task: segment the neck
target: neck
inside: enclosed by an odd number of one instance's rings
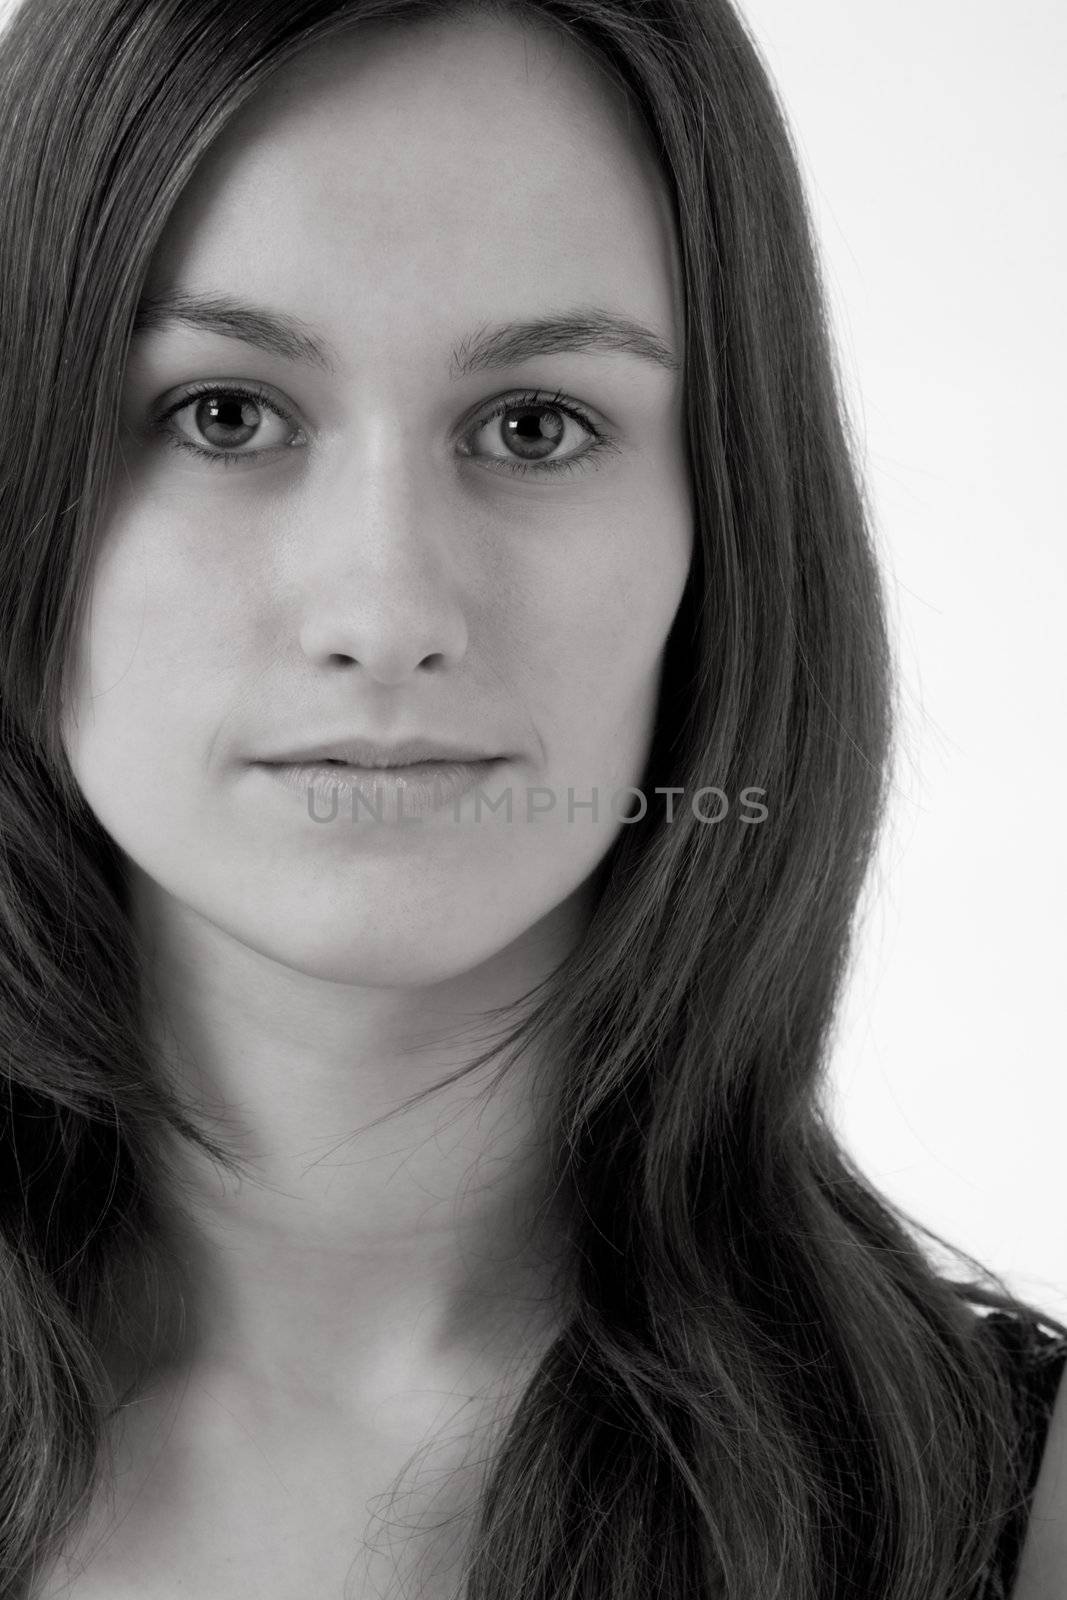
[[[493,1043],[486,1017],[496,1007],[519,1004],[581,936],[583,906],[569,903],[483,967],[421,990],[370,988],[313,977],[273,962],[141,884],[137,903],[147,952],[144,1018],[159,1067],[222,1135],[240,1163],[241,1175],[231,1174],[190,1144],[167,1146],[165,1206],[180,1277],[185,1330],[174,1358],[179,1367],[237,1373],[264,1391],[334,1407],[437,1371],[485,1346],[514,1349],[525,1333],[556,1317],[563,1228],[558,1199],[547,1188],[546,1133],[533,1090],[539,1063],[528,1054],[513,1061],[488,1101],[484,1092],[500,1058],[386,1121],[371,1125],[419,1090],[455,1071]]]

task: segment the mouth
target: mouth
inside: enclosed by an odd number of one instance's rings
[[[408,779],[431,778],[459,769],[485,771],[498,764],[504,758],[425,758],[417,761],[387,765],[372,765],[350,762],[338,757],[324,756],[305,756],[286,761],[275,761],[260,764],[277,769],[315,773],[335,773],[340,776],[357,776],[362,779]]]
[[[467,760],[435,759],[388,767],[360,767],[336,757],[321,756],[281,762],[260,762],[258,767],[276,783],[301,799],[309,818],[316,821],[334,820],[341,805],[363,824],[396,822],[417,817],[428,818],[452,805],[457,810],[464,797],[484,783],[504,762],[502,758]]]

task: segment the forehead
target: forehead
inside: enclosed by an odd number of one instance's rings
[[[311,322],[354,317],[364,338],[388,324],[395,345],[399,313],[413,343],[443,325],[534,311],[562,300],[617,304],[661,329],[665,338],[680,348],[680,278],[672,206],[640,117],[619,88],[557,30],[467,14],[408,28],[362,25],[306,51],[276,74],[239,113],[204,158],[177,205],[158,248],[149,281],[285,304]]]

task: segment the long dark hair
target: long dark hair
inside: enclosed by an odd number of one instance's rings
[[[686,418],[695,510],[693,569],[667,647],[661,704],[645,785],[764,789],[768,816],[759,826],[704,826],[680,807],[671,826],[656,808],[618,832],[587,937],[524,1010],[511,1042],[539,1040],[552,1064],[551,1177],[567,1205],[573,1308],[514,1408],[489,1468],[464,1571],[469,1600],[817,1599],[937,1600],[968,1593],[1020,1488],[1010,1394],[975,1307],[1002,1306],[1066,1331],[961,1252],[970,1280],[939,1271],[919,1237],[945,1242],[896,1208],[850,1161],[825,1113],[827,1045],[888,783],[894,680],[878,568],[841,399],[810,226],[791,140],[760,56],[728,0],[528,0],[479,8],[553,23],[622,87],[653,139],[674,206],[684,281]],[[100,1352],[125,1317],[130,1283],[163,1305],[167,1292],[164,1132],[232,1164],[229,1148],[163,1080],[141,1035],[137,964],[120,853],[78,793],[59,738],[71,659],[116,454],[119,402],[134,315],[158,237],[198,161],[247,98],[306,47],[365,18],[408,26],[456,12],[455,0],[228,0],[30,0],[0,37],[0,823],[0,1040],[4,1062],[0,1225],[0,1586],[16,1597],[82,1519],[105,1470],[107,1424],[116,1403]]]

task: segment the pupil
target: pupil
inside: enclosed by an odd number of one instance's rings
[[[237,427],[250,424],[254,421],[255,407],[249,402],[242,399],[215,400],[210,403],[213,419],[226,426]]]
[[[201,400],[196,411],[196,424],[212,443],[244,443],[254,433],[258,420],[258,406],[253,402],[238,396],[221,397],[213,396]],[[213,437],[210,429],[220,429],[226,432],[245,430],[245,438],[236,441],[231,438],[218,440]]]
[[[508,432],[512,439],[523,445],[533,445],[544,444],[551,447],[557,444],[564,431],[563,416],[546,406],[538,407],[527,406],[522,408],[520,415],[525,421],[509,420],[507,424]],[[545,430],[547,423],[547,437]]]

